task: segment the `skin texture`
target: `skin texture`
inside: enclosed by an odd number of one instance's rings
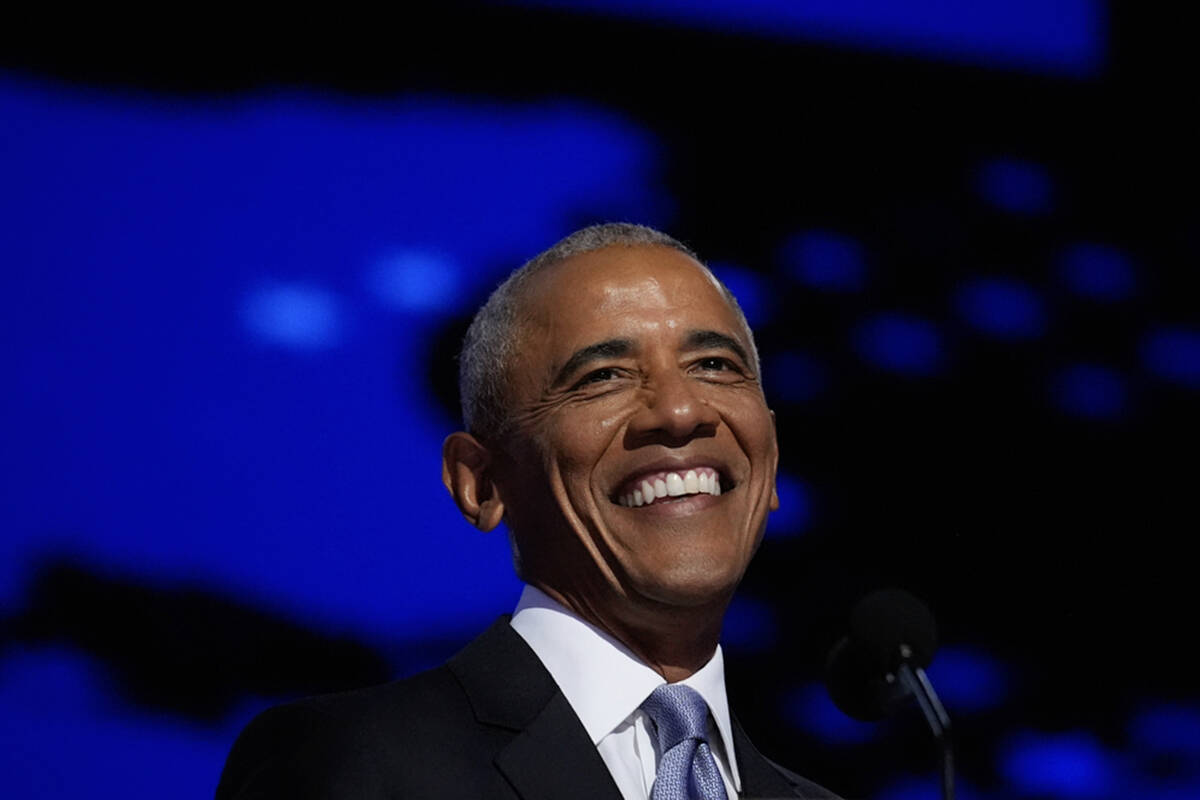
[[[521,577],[617,638],[670,681],[682,680],[705,664],[715,650],[725,609],[762,537],[768,513],[779,505],[774,489],[778,457],[774,423],[752,361],[750,337],[718,289],[692,258],[670,247],[616,246],[572,257],[537,276],[526,297],[527,321],[519,332],[518,356],[509,369],[512,426],[501,441],[484,443],[463,432],[450,435],[444,447],[444,481],[467,520],[485,532],[504,520],[512,532]],[[647,471],[702,466],[716,467],[723,477],[721,496],[697,495],[638,508],[619,506],[617,496],[630,479]]]

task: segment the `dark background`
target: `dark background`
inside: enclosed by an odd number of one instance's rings
[[[257,709],[284,698],[383,680],[438,662],[516,600],[501,535],[483,542],[460,525],[436,481],[437,445],[456,419],[453,355],[472,310],[501,275],[572,228],[612,218],[658,224],[702,253],[739,296],[756,328],[781,439],[784,502],[732,612],[726,639],[732,701],[765,753],[849,797],[933,798],[934,749],[915,711],[873,726],[841,718],[818,688],[824,659],[858,597],[883,585],[907,588],[933,608],[944,645],[930,671],[956,721],[963,797],[1200,797],[1200,662],[1190,645],[1200,349],[1196,267],[1200,243],[1192,26],[1134,3],[1064,3],[1054,33],[1036,6],[1012,5],[1013,49],[973,48],[971,12],[917,2],[901,26],[892,3],[831,28],[711,20],[456,2],[394,20],[100,20],[76,30],[44,18],[6,33],[0,87],[4,115],[6,348],[17,390],[9,395],[0,688],[7,764],[24,796],[210,794],[233,734]],[[1094,50],[1054,50],[1074,29]]]

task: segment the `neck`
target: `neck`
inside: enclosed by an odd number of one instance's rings
[[[618,604],[620,611],[603,610],[581,597],[538,583],[537,587],[550,597],[585,620],[608,633],[627,647],[641,660],[661,675],[670,684],[691,676],[711,660],[718,644],[723,616],[729,601],[729,596],[698,606],[674,606],[652,601]]]

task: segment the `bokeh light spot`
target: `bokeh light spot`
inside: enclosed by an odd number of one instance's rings
[[[767,535],[773,538],[785,538],[796,535],[806,530],[811,523],[812,509],[812,500],[810,487],[804,481],[780,471],[776,477],[776,487],[781,507],[768,517]]]
[[[406,250],[389,254],[380,260],[368,276],[369,288],[379,300],[392,309],[407,312],[421,312],[454,311],[469,293],[463,291],[461,274],[457,264],[445,256],[435,252],[419,250]]]
[[[1004,278],[988,278],[973,281],[962,287],[957,294],[956,303],[960,315],[973,327],[982,333],[999,339],[1012,340],[1030,339],[1041,335],[1045,331],[1046,317],[1044,305],[1039,295],[1026,285],[1018,281]]]
[[[1054,391],[1057,403],[1064,410],[1073,415],[1096,420],[1117,418],[1123,414],[1128,402],[1128,391],[1125,380],[1121,374],[1111,368],[1088,364],[1078,364],[1063,369],[1054,380]]]
[[[839,745],[859,744],[870,740],[876,736],[880,728],[879,724],[859,721],[847,716],[835,706],[824,686],[818,683],[809,683],[794,689],[784,700],[783,711],[788,720],[799,729],[821,741]]]
[[[780,259],[788,275],[803,285],[826,291],[843,292],[859,290],[864,286],[866,279],[866,268],[863,248],[857,241],[845,235],[827,231],[814,230],[804,232],[791,237],[785,241],[780,250]]]
[[[1170,328],[1153,332],[1146,337],[1143,343],[1142,354],[1145,365],[1153,373],[1163,379],[1192,388],[1200,388],[1200,331],[1177,328]]]
[[[1048,213],[1052,207],[1053,186],[1048,173],[1039,165],[1028,161],[1013,159],[996,159],[982,163],[978,175],[978,189],[982,198],[994,208],[1008,213],[1022,215],[1038,215]]]
[[[316,287],[297,284],[284,285],[280,284],[256,290],[247,297],[244,307],[244,320],[251,333],[264,342],[298,350],[316,350],[334,346],[340,341],[343,325],[342,315],[337,298],[330,292]]]
[[[979,650],[964,647],[944,646],[937,653],[927,672],[943,701],[952,713],[956,711],[973,712],[997,707],[1008,696],[1009,677],[1003,664],[993,657]]]
[[[773,310],[772,293],[762,275],[746,268],[728,263],[717,262],[707,264],[713,273],[723,282],[736,298],[750,325],[755,328],[770,321]]]
[[[1111,246],[1095,243],[1080,243],[1067,248],[1059,258],[1059,269],[1063,281],[1070,290],[1076,294],[1090,299],[1107,302],[1118,301],[1129,297],[1135,289],[1136,281],[1133,265],[1125,253]]]
[[[868,320],[859,327],[855,335],[858,351],[866,361],[884,370],[902,374],[923,376],[935,373],[942,367],[944,346],[941,334],[933,323],[923,318],[903,313],[884,313]]]
[[[771,605],[744,593],[736,594],[727,610],[722,629],[721,641],[723,645],[740,652],[751,653],[762,652],[770,649],[777,639],[777,624],[774,611]]]
[[[1105,750],[1092,734],[1079,732],[1053,734],[1023,731],[1011,737],[1002,745],[999,760],[1000,772],[1012,786],[1027,795],[1085,799],[1107,797],[1119,780],[1114,755]]]

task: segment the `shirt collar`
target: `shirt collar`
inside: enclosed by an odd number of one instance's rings
[[[657,687],[666,683],[662,676],[639,659],[621,642],[564,607],[535,587],[526,584],[512,618],[511,625],[531,647],[549,672],[596,745],[626,720]],[[722,649],[718,645],[712,657],[702,668],[681,682],[697,691],[708,704],[721,739],[735,787],[741,787],[733,745],[732,728],[725,687]]]

